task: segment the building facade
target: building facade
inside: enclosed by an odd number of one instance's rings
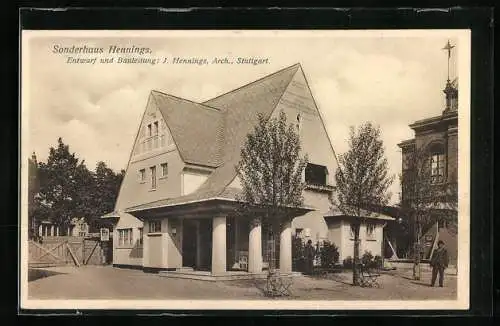
[[[424,192],[427,186],[429,190],[439,189],[441,190],[429,192],[437,195],[440,199],[436,200],[436,197],[429,199],[429,207],[426,212],[429,216],[422,225],[419,242],[422,246],[423,258],[429,258],[439,239],[443,240],[449,249],[451,262],[456,262],[457,252],[457,234],[456,223],[447,223],[443,216],[456,216],[457,205],[458,169],[458,85],[455,78],[453,82],[448,78],[444,90],[446,102],[445,107],[441,114],[436,116],[417,121],[409,125],[415,134],[414,138],[401,142],[399,146],[402,152],[402,191],[401,196],[402,204],[408,203],[408,207],[415,200],[412,196],[419,186]],[[423,165],[428,173],[424,175],[429,180],[417,182],[406,176],[413,175],[416,169],[423,170]],[[424,173],[420,173],[418,177],[423,178]]]
[[[113,221],[113,265],[170,270],[186,268],[210,271],[214,276],[232,269],[258,273],[263,270],[272,258],[268,256],[269,229],[260,218],[247,217],[236,214],[237,204],[236,198],[242,187],[237,177],[235,167],[239,161],[241,149],[248,134],[252,132],[258,121],[258,113],[270,118],[284,111],[288,122],[296,124],[304,154],[308,155],[309,162],[303,175],[307,186],[304,192],[304,207],[289,210],[289,218],[275,236],[278,241],[276,262],[282,272],[290,272],[292,268],[291,235],[298,229],[309,229],[313,241],[328,238],[329,232],[324,216],[331,206],[329,199],[335,182],[334,176],[338,165],[336,156],[301,66],[296,64],[202,103],[197,103],[156,91],[151,92],[136,138],[114,210],[101,218]]]

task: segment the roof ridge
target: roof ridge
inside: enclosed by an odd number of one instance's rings
[[[297,70],[301,67],[300,63],[296,63],[292,65],[281,69],[273,73],[264,76],[258,79],[248,83],[229,91],[219,95],[206,101],[202,102],[202,104],[212,101],[221,97],[232,93],[240,90],[251,85],[258,83],[265,79],[276,75],[284,72],[291,69],[296,68]]]
[[[215,107],[191,100],[184,98],[160,91],[153,89],[152,88],[151,93],[157,93],[160,95],[169,97],[188,102],[202,106],[207,109],[211,109],[217,111],[217,112],[221,112],[221,110]]]
[[[294,66],[297,66],[297,70],[292,76],[284,88],[278,100],[271,111],[269,112],[267,116],[266,121],[270,120],[274,112],[278,106],[291,83],[299,68],[302,70],[300,63],[298,63],[294,65],[287,68],[290,68]],[[226,190],[233,182],[238,176],[237,170],[235,174],[227,184],[223,186],[220,192],[217,192],[217,195],[222,195]],[[281,70],[279,71],[284,71],[286,68]],[[268,76],[275,75],[273,74],[272,74]]]

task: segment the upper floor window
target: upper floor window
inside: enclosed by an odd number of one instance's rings
[[[149,223],[149,233],[156,233],[161,232],[161,221],[159,220],[151,220]]]
[[[326,167],[325,166],[308,163],[305,170],[305,181],[307,184],[320,185],[326,185],[327,183],[327,178],[328,172]]]
[[[163,177],[167,177],[168,173],[168,164],[166,163],[162,163],[161,166],[161,176]]]
[[[158,121],[155,121],[153,125],[154,127],[154,135],[158,135],[159,131],[158,125]]]
[[[148,126],[148,131],[147,135],[148,137],[152,136],[152,125],[150,124],[148,124],[147,128]]]
[[[430,170],[431,179],[431,183],[440,183],[444,181],[445,175],[445,154],[443,146],[440,144],[436,144],[431,149],[430,165],[431,171]]]
[[[352,223],[350,225],[350,238],[353,239],[354,239],[355,235],[356,226]]]
[[[156,189],[156,166],[152,166],[151,168],[150,166],[151,176],[151,189]]]
[[[145,180],[145,176],[146,178],[145,173],[146,175],[145,170],[146,169],[143,169],[139,170],[139,180],[140,182],[144,182]]]

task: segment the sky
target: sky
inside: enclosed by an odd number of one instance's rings
[[[122,34],[78,36],[31,36],[23,53],[23,99],[22,116],[27,120],[27,153],[35,152],[39,161],[47,159],[49,147],[56,146],[58,136],[93,170],[97,161],[102,161],[115,170],[125,169],[150,90],[157,90],[194,101],[201,102],[296,63],[300,63],[323,118],[337,156],[348,150],[349,127],[368,121],[380,126],[390,171],[396,178],[390,190],[393,194],[391,203],[397,203],[400,187],[397,177],[401,170],[401,152],[396,144],[414,136],[408,125],[417,120],[440,115],[444,107],[444,88],[447,77],[447,53],[442,48],[449,39],[458,46],[456,39],[440,34],[422,36],[385,36],[380,33],[371,35],[339,33],[316,35],[302,34],[283,36],[277,32],[256,35],[233,31],[232,35],[195,33],[179,35],[166,31],[163,35],[140,36],[136,34],[128,37]],[[53,54],[54,45],[65,47],[75,46],[104,47],[106,52],[109,45],[150,47],[152,57],[212,58],[218,56],[269,58],[269,63],[262,65],[238,65],[106,64],[67,64],[67,54]],[[456,50],[450,61],[451,78],[455,77],[457,59]],[[83,55],[89,59],[96,55]]]

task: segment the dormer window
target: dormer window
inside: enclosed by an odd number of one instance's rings
[[[305,180],[306,184],[315,185],[326,186],[327,184],[327,180],[328,172],[326,166],[308,163],[305,170]]]

